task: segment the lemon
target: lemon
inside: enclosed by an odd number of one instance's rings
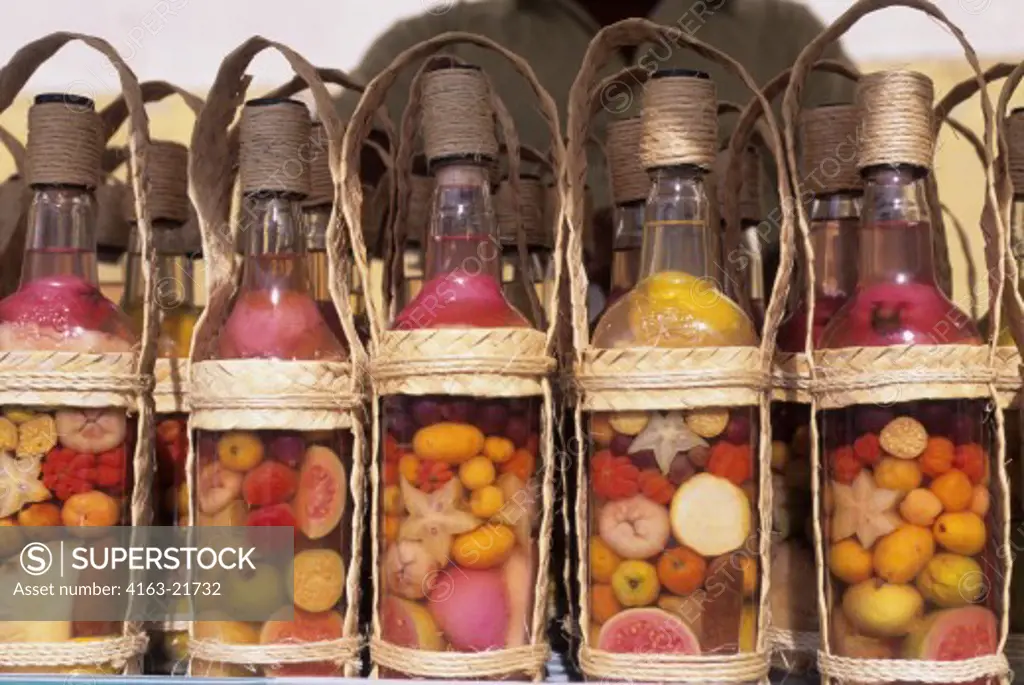
[[[907,634],[915,621],[921,615],[923,608],[923,598],[916,588],[910,585],[884,583],[878,579],[871,579],[857,584],[847,589],[842,600],[843,612],[858,631],[874,637],[899,637]]]
[[[654,274],[638,285],[631,298],[629,312],[629,324],[634,336],[642,344],[661,347],[698,347],[716,345],[750,345],[756,343],[756,335],[750,321],[738,306],[719,291],[712,280],[677,271],[667,271]]]
[[[979,601],[985,595],[986,585],[981,566],[973,559],[962,555],[947,553],[940,553],[935,555],[916,579],[916,585],[924,597],[942,607],[949,608],[959,607]]]

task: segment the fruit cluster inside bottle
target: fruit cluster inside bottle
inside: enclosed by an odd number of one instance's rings
[[[238,430],[222,432],[199,430],[197,434],[196,509],[198,526],[274,526],[294,528],[294,553],[291,595],[280,573],[263,564],[255,574],[232,582],[219,597],[203,597],[195,627],[195,636],[235,644],[257,645],[334,640],[343,637],[343,617],[346,609],[344,592],[351,549],[351,501],[348,476],[351,472],[351,433],[339,431]],[[195,675],[267,676],[341,676],[341,667],[329,662],[310,662],[261,667],[203,663],[192,667]],[[269,616],[262,622],[230,620],[240,612]]]
[[[777,629],[798,632],[813,632],[818,630],[818,606],[816,593],[807,591],[817,584],[814,545],[811,470],[810,408],[807,404],[776,402],[772,406],[772,428],[773,440],[771,454],[772,486],[772,550],[770,606],[773,624]],[[799,658],[794,653],[786,658]]]
[[[20,553],[26,543],[51,541],[58,537],[51,527],[64,526],[75,536],[99,544],[109,526],[131,525],[132,460],[134,455],[135,423],[122,408],[96,409],[6,406],[0,418],[0,526],[0,557],[9,559]],[[122,630],[120,621],[86,619],[110,612],[99,608],[97,602],[109,601],[109,597],[76,597],[71,607],[71,620],[0,622],[0,642],[60,642],[73,639],[120,636]],[[104,570],[89,569],[79,574],[79,584],[113,582]]]
[[[487,399],[461,396],[391,396],[384,400],[385,435],[381,470],[380,571],[383,582],[379,610],[383,639],[400,646],[429,651],[476,652],[529,645],[537,568],[536,538],[540,519],[540,403],[538,398]]]
[[[748,406],[681,411],[642,411],[592,414],[589,425],[591,448],[588,470],[590,538],[589,551],[590,646],[599,650],[626,653],[729,654],[754,650],[759,596],[758,484],[756,410]]]
[[[863,405],[822,413],[823,471],[821,523],[827,571],[828,621],[833,652],[841,656],[880,659],[962,660],[996,652],[1002,560],[994,502],[998,501],[998,484],[993,475],[992,443],[993,416],[985,400],[939,400],[901,403],[889,407]]]

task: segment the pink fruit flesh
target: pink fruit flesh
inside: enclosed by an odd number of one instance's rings
[[[429,601],[427,606],[441,630],[446,636],[452,648],[459,651],[482,651],[504,647],[509,617],[509,607],[503,575],[500,569],[481,571],[452,567],[440,575],[428,594]]]
[[[464,270],[440,275],[426,282],[418,294],[403,310],[396,319],[394,328],[405,330],[462,326],[479,327],[529,327],[529,322],[505,300],[500,283],[486,274],[468,274]]]
[[[293,527],[295,524],[295,517],[290,506],[282,503],[257,509],[251,512],[248,516],[246,522],[246,526],[272,526]]]
[[[328,330],[313,299],[304,293],[288,290],[258,290],[244,292],[238,298],[218,341],[220,357],[224,359],[262,358],[267,359],[314,359],[340,356],[342,352],[340,344]]]
[[[620,653],[677,654],[688,654],[697,655],[701,652],[698,640],[692,631],[682,620],[663,610],[651,608],[627,610],[611,618],[602,628],[599,635],[597,649]]]
[[[313,448],[307,457],[299,476],[298,491],[294,502],[299,528],[309,539],[314,540],[322,538],[329,534],[339,523],[342,515],[344,498],[341,494],[346,486],[343,468],[339,459],[333,452],[325,448]]]
[[[55,275],[35,279],[24,285],[15,293],[0,302],[0,322],[27,324],[32,323],[66,334],[73,334],[78,330],[107,332],[127,340],[135,339],[127,327],[127,319],[114,304],[105,298],[100,290],[84,279],[71,275]]]
[[[983,607],[970,606],[961,608],[945,610],[936,613],[921,640],[919,651],[916,656],[921,659],[948,661],[962,660],[995,653],[997,644],[997,627],[996,618],[993,612]]]

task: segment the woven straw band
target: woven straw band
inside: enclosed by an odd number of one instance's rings
[[[811,403],[811,386],[812,388],[810,365],[805,353],[777,353],[773,359],[772,380],[772,396],[774,400],[781,401],[807,403]]]
[[[305,203],[308,206],[332,204],[334,196],[334,184],[331,176],[328,151],[329,139],[325,128],[322,122],[315,122],[312,126],[307,151],[304,157],[308,161],[309,173],[309,194]]]
[[[148,638],[144,633],[126,636],[100,639],[87,642],[25,643],[5,643],[0,651],[0,667],[55,667],[110,664],[116,669],[120,669],[128,662],[144,654],[148,644]]]
[[[819,650],[817,661],[819,670],[823,677],[831,677],[844,682],[872,683],[907,682],[934,683],[965,683],[986,678],[1001,678],[1009,675],[1009,662],[1004,654],[982,656],[956,661],[943,661],[896,659],[867,659],[833,656]]]
[[[240,130],[239,174],[243,193],[262,191],[290,192],[304,195],[309,195],[309,170],[304,158],[309,143],[311,126],[308,110],[300,103],[288,101],[277,103],[245,106],[242,110]]]
[[[271,665],[323,662],[327,661],[339,664],[351,663],[357,661],[360,648],[359,638],[342,638],[334,640],[302,643],[256,645],[237,645],[215,640],[191,638],[189,642],[189,653],[192,658],[207,661],[234,664]]]
[[[1015,111],[1007,117],[1005,127],[1006,140],[1009,152],[1008,159],[1010,180],[1017,194],[1024,194],[1024,111]]]
[[[799,130],[801,150],[801,174],[811,186],[811,190],[816,194],[824,194],[855,190],[861,187],[858,165],[857,145],[859,120],[857,107],[851,105],[835,105],[803,110],[800,115]]]
[[[934,154],[934,138],[932,132],[932,108],[934,97],[934,85],[928,77],[913,71],[887,71],[864,75],[856,88],[857,117],[862,128],[861,146],[859,150],[858,165],[861,169],[879,165],[891,165],[900,164],[931,168]]]
[[[447,68],[423,74],[422,127],[425,154],[428,160],[467,156],[475,158],[498,159],[498,146],[495,133],[489,85],[482,71],[468,68]]]
[[[662,78],[656,77],[647,84],[644,91],[642,119],[643,131],[640,147],[641,161],[645,169],[686,165],[695,165],[709,170],[713,167],[716,155],[718,135],[717,95],[714,83],[705,78],[667,76]]]
[[[801,652],[811,654],[816,654],[821,644],[819,632],[785,630],[773,627],[768,629],[768,640],[774,650],[782,650],[792,652]]]
[[[913,345],[909,346],[862,347],[817,351],[814,355],[816,377],[811,389],[823,410],[870,403],[886,405],[920,399],[982,398],[991,396],[991,385],[997,377],[989,364],[990,349],[986,346],[948,345]]]
[[[999,403],[1002,408],[1015,407],[1020,405],[1022,385],[1022,375],[1024,371],[1020,354],[1016,347],[1001,347],[996,349],[995,362],[995,370],[996,376],[995,383],[999,396]]]
[[[521,177],[519,183],[519,213],[516,212],[512,200],[511,184],[506,180],[501,182],[495,198],[496,214],[501,242],[506,245],[517,245],[517,232],[516,219],[521,220],[526,244],[530,246],[551,247],[554,239],[543,222],[544,215],[545,187],[540,180],[528,177]]]
[[[620,205],[643,200],[647,197],[650,186],[650,180],[640,160],[640,146],[643,129],[641,117],[633,117],[610,122],[607,127],[605,148],[608,161],[611,191],[614,204]]]
[[[138,376],[135,369],[137,359],[132,353],[90,354],[67,352],[41,352],[13,351],[0,354],[0,404],[17,404],[47,406],[65,406],[95,408],[113,407],[136,408],[138,395],[152,387],[152,378]]]
[[[719,348],[670,349],[660,348],[590,349],[584,352],[582,362],[576,374],[576,382],[582,392],[582,409],[590,411],[615,411],[757,405],[763,392],[768,389],[768,379],[764,373],[758,347],[724,347]]]
[[[99,185],[102,156],[101,119],[92,107],[61,102],[45,102],[32,105],[29,110],[28,119],[27,163],[29,184],[59,184],[76,185],[94,188]]]
[[[550,655],[547,645],[542,644],[472,653],[440,652],[418,650],[398,646],[374,637],[370,643],[371,660],[378,666],[415,677],[448,680],[469,680],[526,674],[531,677],[541,674]]]
[[[738,683],[755,682],[767,678],[771,661],[766,654],[753,652],[733,655],[702,655],[696,656],[669,654],[622,654],[593,649],[585,645],[580,648],[580,666],[587,678],[607,680],[622,680],[632,682]]]
[[[192,363],[190,395],[193,422],[197,428],[212,430],[287,428],[297,430],[325,430],[350,427],[352,419],[347,412],[360,406],[362,398],[353,386],[351,366],[345,362],[263,360],[204,361]]]
[[[371,366],[371,374],[378,392],[383,395],[400,394],[422,395],[427,394],[469,395],[483,397],[513,397],[539,395],[543,393],[542,379],[554,370],[555,360],[546,354],[546,335],[541,331],[519,328],[495,328],[491,329],[444,329],[383,332],[377,355]]]
[[[171,142],[160,141],[151,143],[150,147],[147,167],[150,181],[149,200],[150,213],[153,220],[164,219],[185,223],[189,218],[190,205],[187,190],[188,149],[183,145]],[[130,219],[134,220],[134,201],[132,201]]]
[[[153,392],[155,411],[160,414],[180,413],[189,411],[189,403],[188,390],[189,386],[188,365],[188,359],[178,359],[160,358],[155,361],[154,376],[155,382]]]

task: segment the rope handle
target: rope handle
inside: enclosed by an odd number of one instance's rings
[[[776,159],[782,158],[781,149],[772,146],[763,117],[765,110],[759,98],[752,98],[743,110],[727,143],[727,163],[725,177],[718,181],[725,184],[725,202],[724,211],[726,247],[730,255],[740,249],[741,240],[740,193],[742,181],[742,154],[753,138],[759,139],[760,144]],[[823,59],[812,64],[812,71],[837,75],[856,82],[859,78],[859,73],[844,63],[837,60]],[[792,69],[786,69],[766,84],[761,92],[768,103],[774,102],[788,87],[792,73]],[[742,279],[743,275],[737,271],[734,260],[726,259],[730,279]],[[804,236],[804,249],[808,245]],[[740,288],[743,293],[747,288]],[[742,280],[735,281],[743,284]]]
[[[992,183],[993,170],[991,150],[993,127],[993,108],[984,87],[984,76],[975,52],[960,29],[950,22],[943,12],[927,0],[862,0],[851,7],[804,48],[792,68],[791,80],[786,90],[783,102],[786,160],[793,173],[792,184],[797,198],[802,197],[796,153],[796,129],[800,108],[800,95],[813,65],[821,58],[826,48],[840,38],[863,17],[881,9],[898,6],[917,10],[930,16],[948,28],[963,48],[966,58],[975,74],[982,97],[982,107],[985,119],[985,172],[987,195],[990,202],[995,203],[995,192]],[[817,570],[819,616],[828,617],[825,570],[819,563]],[[1002,237],[1003,228],[997,215],[994,229],[999,238],[999,247],[997,296],[1001,295],[1005,268]],[[812,354],[813,344],[813,327],[808,327],[804,345],[811,375],[815,377],[815,367]],[[806,237],[809,233],[809,225],[806,209],[800,202],[795,202],[798,223],[801,234]],[[1004,607],[1001,618],[999,649],[1005,644],[1008,627],[1008,617]],[[821,559],[823,542],[820,527],[815,524],[815,550]],[[822,630],[823,652],[832,656],[830,631]],[[814,297],[809,297],[807,304],[807,321],[814,321]],[[814,292],[814,269],[808,269],[807,288],[810,293]],[[819,491],[816,478],[812,487],[816,504],[814,516],[818,516]],[[809,259],[813,259],[813,251],[805,237],[805,245]],[[994,343],[990,350],[990,363],[994,363],[996,349]],[[812,417],[812,441],[817,440],[817,430]],[[994,327],[998,331],[998,307],[993,315]]]
[[[189,193],[198,215],[207,267],[207,307],[196,324],[190,359],[208,358],[217,327],[227,315],[238,269],[234,255],[234,241],[229,219],[234,181],[232,146],[228,129],[242,103],[249,80],[244,72],[256,55],[271,47],[283,56],[297,76],[307,84],[317,106],[328,137],[328,150],[332,177],[335,183],[335,195],[327,231],[328,270],[331,296],[340,318],[354,367],[360,366],[367,356],[357,334],[348,294],[348,284],[340,276],[343,259],[343,227],[340,223],[337,191],[338,173],[338,146],[342,133],[342,125],[326,87],[314,67],[299,54],[285,45],[257,36],[245,41],[227,56],[221,64],[206,103],[194,127],[190,148],[189,169]],[[349,225],[348,236],[363,283],[369,283],[365,249],[361,233]]]
[[[346,219],[350,226],[361,226],[363,192],[359,177],[359,148],[369,133],[371,113],[382,105],[387,92],[394,84],[401,70],[412,63],[426,59],[441,49],[452,44],[467,43],[495,52],[504,57],[528,82],[539,102],[539,110],[551,132],[551,154],[553,167],[562,169],[565,152],[562,140],[557,109],[553,99],[540,83],[533,70],[526,61],[489,38],[467,32],[448,32],[413,46],[401,53],[371,81],[352,116],[343,141],[341,173],[342,202]],[[386,325],[381,312],[368,298],[367,304],[372,342],[376,346]],[[557,231],[555,238],[555,282],[549,311],[557,312],[557,292],[561,277],[562,231]],[[560,173],[556,180],[559,190],[559,207],[556,216],[561,216],[564,193],[564,180]],[[548,347],[554,343],[554,323],[558,318],[553,316],[547,331]]]
[[[570,93],[568,123],[569,141],[565,175],[571,201],[568,208],[569,225],[568,260],[571,286],[574,345],[578,361],[582,359],[582,353],[590,345],[586,313],[587,276],[582,267],[582,235],[584,216],[584,189],[587,167],[585,145],[594,108],[593,94],[605,92],[594,88],[600,70],[619,49],[649,41],[669,40],[721,65],[742,80],[755,97],[763,99],[757,83],[741,65],[723,52],[689,35],[644,19],[625,20],[604,28],[592,40]],[[782,312],[781,303],[785,301],[793,266],[791,255],[783,254],[765,321],[777,320],[775,326],[767,326],[761,344],[762,361],[767,369]],[[777,161],[780,197],[791,197],[788,175],[781,161]],[[778,149],[782,146],[781,130],[770,111],[766,114],[769,124],[769,138]],[[783,202],[782,232],[784,240],[788,240],[793,227],[792,207]],[[762,104],[766,110],[771,110],[766,99]]]
[[[1000,225],[1010,227],[1014,191],[1010,173],[1010,154],[1006,126],[1009,103],[1024,77],[1024,62],[1020,62],[1007,76],[999,96],[994,116],[997,134],[998,155],[994,161],[994,189],[983,211],[982,224],[990,232]],[[1005,244],[1001,246],[1006,252],[1006,288],[1011,295],[1006,299],[1009,306],[1008,323],[1018,349],[1024,354],[1024,299],[1019,288],[1020,271],[1014,257],[1011,243],[1013,236],[1008,229],[1005,235]],[[999,329],[994,322],[991,327],[994,339],[998,339]],[[993,302],[995,309],[1002,309]]]

